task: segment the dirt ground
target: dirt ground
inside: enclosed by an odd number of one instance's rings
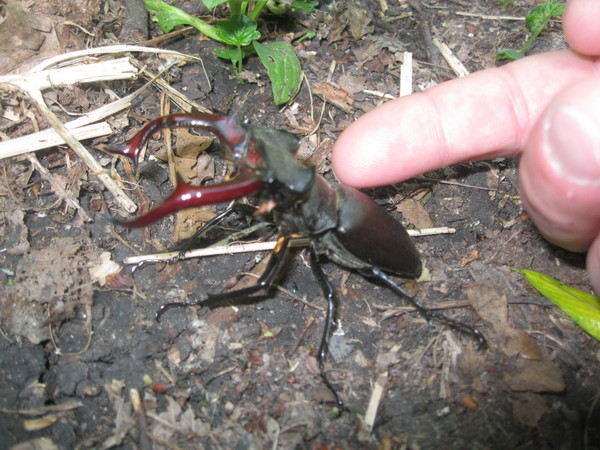
[[[426,321],[388,290],[329,262],[323,266],[339,297],[340,329],[332,338],[326,372],[348,408],[339,419],[332,413],[331,395],[320,378],[315,356],[323,328],[325,302],[306,262],[307,254],[300,249],[275,294],[259,304],[215,309],[181,308],[169,311],[158,324],[153,317],[161,304],[191,300],[255,278],[236,274],[260,271],[264,253],[220,256],[144,266],[132,273],[123,258],[174,248],[184,235],[225,206],[165,219],[145,229],[130,230],[112,225],[108,216],[125,214],[94,173],[66,145],[0,161],[0,376],[0,448],[449,448],[600,449],[598,372],[600,355],[596,342],[522,280],[512,267],[535,269],[589,292],[583,256],[566,252],[544,242],[523,210],[517,189],[517,161],[506,159],[458,165],[394,186],[365,191],[410,228],[453,227],[456,233],[414,238],[428,275],[422,280],[403,284],[423,303],[480,329],[490,344],[483,351],[457,330]],[[497,0],[321,2],[318,14],[283,20],[266,17],[260,29],[268,39],[286,39],[310,26],[318,35],[295,46],[307,79],[295,101],[283,111],[273,104],[265,70],[254,56],[245,61],[244,84],[234,78],[229,62],[216,58],[211,50],[220,46],[190,31],[149,43],[202,58],[161,73],[167,83],[210,111],[231,115],[256,125],[286,129],[304,138],[299,155],[331,181],[330,149],[339,133],[357,117],[399,93],[400,67],[407,51],[413,54],[413,87],[417,91],[455,77],[432,42],[443,41],[470,72],[496,66],[496,51],[521,47],[527,37],[520,20],[537,2],[516,0],[507,10]],[[99,45],[142,42],[163,34],[155,26],[139,31],[131,2],[87,0],[53,1],[16,2],[27,14],[20,15],[4,6],[3,15],[15,21],[9,31],[1,23],[3,73],[25,68],[32,60]],[[171,191],[162,138],[151,141],[148,153],[164,156],[142,163],[138,173],[101,150],[131,138],[149,119],[180,110],[153,83],[127,109],[108,118],[114,134],[83,142],[107,172],[122,184],[135,203],[149,206]],[[101,82],[45,91],[45,101],[63,122],[136,91],[150,78],[142,75],[135,80]],[[25,95],[3,92],[0,131],[7,140],[50,126]],[[203,153],[179,169],[198,179],[221,181],[227,168]],[[566,47],[558,21],[533,44],[531,54]],[[165,56],[135,53],[131,57],[157,74],[166,63]],[[209,237],[212,242],[248,225],[243,217],[234,217]],[[169,140],[180,154],[186,142],[197,148],[205,139],[176,131]],[[199,15],[198,2],[186,2],[184,8]],[[100,266],[110,275],[96,277]]]

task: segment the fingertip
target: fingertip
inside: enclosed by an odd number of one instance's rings
[[[600,232],[600,112],[597,107],[600,102],[600,79],[588,78],[570,86],[555,98],[535,126],[520,164],[520,174],[521,196],[530,215],[543,235],[551,242],[572,251],[586,251]]]
[[[593,0],[568,0],[563,17],[563,27],[566,39],[570,47],[577,52],[586,55],[595,56],[600,54],[600,27],[597,25],[600,21],[600,2]]]
[[[340,136],[334,146],[332,157],[333,171],[341,182],[358,188],[380,186],[400,182],[420,173],[424,173],[440,165],[439,157],[436,153],[440,144],[437,133],[431,132],[437,125],[437,116],[429,102],[425,100],[422,94],[413,95],[390,101],[370,111],[351,124]]]
[[[355,162],[360,160],[361,149],[360,141],[362,137],[360,130],[355,130],[357,122],[355,122],[342,133],[336,141],[333,148],[331,157],[332,161],[332,170],[339,181],[345,184],[357,187],[361,185],[363,165]]]
[[[377,131],[370,129],[371,115],[377,115],[378,111],[372,111],[351,124],[340,136],[335,143],[332,154],[332,168],[335,175],[342,183],[359,188],[377,184],[378,165],[383,157],[379,152],[381,148],[375,143]]]

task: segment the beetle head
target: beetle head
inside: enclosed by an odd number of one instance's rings
[[[234,200],[255,193],[263,187],[264,198],[272,201],[263,203],[275,207],[286,208],[304,196],[312,184],[315,172],[296,161],[295,155],[299,147],[299,142],[296,136],[284,131],[258,128],[245,124],[239,124],[231,117],[202,114],[174,114],[159,118],[149,123],[128,143],[112,153],[127,157],[137,163],[142,149],[153,134],[165,128],[177,128],[181,127],[205,129],[214,134],[231,152],[234,171],[225,183],[200,187],[188,185],[178,178],[175,191],[153,210],[130,221],[115,221],[119,224],[130,227],[139,227],[147,225],[173,212],[184,209]]]

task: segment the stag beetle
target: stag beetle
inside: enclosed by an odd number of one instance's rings
[[[313,273],[328,303],[325,325],[317,356],[321,378],[333,395],[340,413],[343,409],[343,402],[327,378],[324,366],[331,334],[336,327],[336,300],[333,287],[319,264],[319,257],[324,256],[344,267],[356,270],[366,277],[378,280],[398,295],[410,301],[425,318],[438,320],[460,330],[476,339],[482,346],[486,342],[478,330],[425,308],[396,283],[388,274],[417,278],[421,274],[422,268],[420,257],[405,228],[362,192],[342,184],[331,184],[313,170],[297,161],[295,155],[299,145],[298,139],[288,132],[254,127],[225,116],[202,114],[174,114],[159,118],[149,123],[128,143],[112,153],[128,157],[137,163],[140,151],[151,136],[160,129],[183,127],[209,130],[231,151],[234,171],[225,183],[197,188],[180,181],[172,194],[161,204],[146,214],[129,221],[116,221],[121,225],[128,227],[139,227],[147,225],[177,210],[228,201],[256,193],[260,203],[258,211],[271,213],[281,235],[269,263],[256,285],[231,292],[207,295],[206,299],[193,302],[168,303],[162,306],[157,316],[174,306],[206,306],[212,308],[263,297],[269,294],[274,279],[279,273],[292,240],[303,237],[310,239],[310,260]],[[216,217],[219,221],[229,210]]]

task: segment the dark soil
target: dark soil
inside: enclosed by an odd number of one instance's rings
[[[425,304],[482,331],[490,346],[479,351],[473,341],[456,330],[423,319],[388,290],[329,262],[323,266],[339,297],[340,330],[332,338],[326,372],[348,408],[339,419],[332,413],[331,395],[320,378],[315,356],[323,328],[325,303],[302,250],[298,252],[280,286],[269,299],[253,305],[215,309],[182,308],[169,311],[158,324],[153,317],[161,304],[200,299],[208,292],[219,292],[234,275],[254,270],[264,254],[229,255],[145,266],[132,273],[128,266],[99,285],[88,273],[105,257],[119,263],[138,252],[151,253],[175,247],[174,218],[166,218],[146,229],[131,230],[113,226],[107,214],[123,215],[110,194],[68,147],[36,152],[39,160],[94,220],[84,223],[73,208],[69,209],[27,157],[0,160],[0,295],[2,299],[0,350],[0,448],[258,448],[600,448],[597,374],[600,369],[598,343],[531,288],[511,267],[535,269],[589,292],[583,257],[552,247],[540,237],[520,205],[517,188],[517,160],[498,160],[458,165],[400,185],[366,191],[400,221],[413,227],[449,226],[457,233],[415,238],[429,276],[403,285]],[[432,37],[446,43],[471,72],[498,65],[494,54],[503,48],[519,48],[527,38],[521,21],[465,16],[456,13],[524,17],[536,1],[517,1],[507,10],[496,0],[411,2],[387,2],[389,9],[381,13],[383,1],[365,0],[357,2],[321,2],[321,13],[299,19],[317,31],[317,37],[295,47],[313,93],[325,82],[325,94],[311,96],[305,84],[291,106],[282,111],[273,104],[264,68],[254,56],[245,61],[247,83],[237,83],[229,63],[213,56],[215,44],[190,31],[158,45],[202,57],[203,66],[192,62],[162,74],[169,84],[213,112],[227,114],[259,126],[282,128],[306,137],[318,124],[317,133],[304,139],[300,155],[333,181],[328,155],[335,139],[348,124],[383,101],[365,90],[397,96],[403,51],[413,52],[415,91],[454,77],[432,42]],[[54,30],[33,28],[56,47],[30,45],[1,50],[14,61],[108,43],[131,42],[131,24],[121,3],[76,0],[56,6],[47,1],[28,6],[29,17],[43,17],[60,25]],[[131,109],[112,118],[114,136],[84,143],[108,170],[133,183],[137,177],[100,150],[128,139],[148,121],[160,115],[161,95],[153,86],[142,94]],[[46,101],[63,120],[111,101],[109,89],[123,97],[143,85],[144,79],[81,86],[47,93]],[[137,190],[128,191],[137,202],[157,202],[172,189],[164,162],[142,163]],[[32,117],[47,126],[28,100],[12,94],[3,98],[4,109],[19,116],[16,122],[6,114],[0,120],[1,132],[10,138],[34,132]],[[304,29],[296,20],[276,21],[270,16],[260,24],[264,36],[282,39]],[[559,23],[553,23],[530,49],[535,53],[566,47]],[[247,225],[243,217],[234,217],[209,237],[213,241]],[[334,86],[347,94],[341,109],[321,100]],[[155,55],[134,55],[154,70],[163,61]],[[371,430],[364,420],[371,400],[378,408]],[[210,177],[220,182],[226,169],[217,163]],[[149,144],[151,155],[164,146],[162,138]],[[356,14],[334,12],[341,5],[369,21],[356,21]],[[136,393],[142,397],[142,408],[132,408]],[[196,2],[183,5],[193,12]],[[151,26],[151,37],[162,34]]]

